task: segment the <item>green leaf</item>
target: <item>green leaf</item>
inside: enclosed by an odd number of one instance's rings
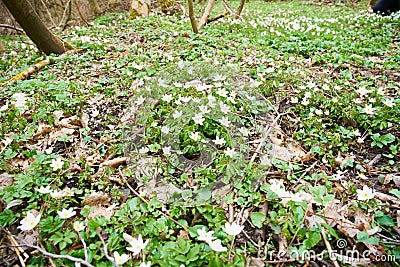
[[[176,260],[180,262],[185,262],[187,257],[183,255],[176,255],[175,257],[175,261]]]
[[[84,206],[80,212],[81,215],[85,217],[87,217],[90,213],[90,212],[94,210],[94,208],[90,206],[86,205],[87,206]]]
[[[263,224],[266,219],[266,215],[260,212],[252,212],[250,216],[252,224],[259,228],[262,228]]]
[[[181,194],[183,200],[187,201],[188,199],[189,201],[190,197],[191,199],[193,194],[191,190],[183,190]]]
[[[10,224],[16,219],[14,214],[12,210],[8,209],[5,209],[3,213],[2,211],[0,214],[0,225],[4,227],[5,227]]]
[[[400,199],[400,190],[396,189],[393,189],[388,192],[394,195],[398,198]]]
[[[54,234],[48,239],[53,242],[54,245],[57,245],[58,243],[63,241],[64,237],[62,233],[58,232]]]
[[[161,147],[161,145],[159,144],[152,144],[148,146],[149,150],[154,153],[156,153]]]
[[[379,244],[379,240],[375,237],[369,237],[368,233],[366,232],[359,232],[357,235],[357,242],[363,242],[368,244],[372,244],[376,245]]]
[[[6,160],[8,160],[14,158],[16,156],[17,156],[18,153],[9,148],[4,152],[4,154],[3,158]]]
[[[179,249],[179,250],[182,254],[186,254],[189,250],[190,249],[190,245],[189,242],[184,239],[180,237],[179,236],[177,241]]]
[[[63,241],[62,240],[59,244],[60,250],[62,250],[67,246],[67,242]]]
[[[277,224],[272,222],[269,224],[270,228],[274,231],[274,234],[280,234],[282,231],[281,227]]]
[[[187,256],[187,259],[191,261],[195,261],[199,256],[200,251],[200,247],[201,246],[197,245],[190,249],[190,250]]]
[[[303,243],[307,249],[309,249],[313,247],[318,244],[318,243],[321,239],[321,235],[320,232],[312,231],[306,234],[306,238],[307,238]]]
[[[54,233],[61,229],[64,223],[64,220],[61,220],[58,216],[54,217],[49,216],[49,217],[42,219],[41,219],[40,223],[39,223],[41,227],[41,231],[45,232],[46,233]]]
[[[162,207],[162,203],[158,200],[156,199],[152,199],[149,201],[148,208],[150,212],[151,212]]]
[[[383,216],[376,217],[376,220],[379,225],[386,226],[394,226],[395,224],[391,217],[390,217],[386,215],[381,215]]]
[[[212,191],[211,193],[210,189],[206,188],[202,188],[197,191],[198,195],[197,195],[196,199],[200,201],[205,201],[210,199],[212,195]]]

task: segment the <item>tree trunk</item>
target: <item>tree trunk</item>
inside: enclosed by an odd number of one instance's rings
[[[26,33],[31,40],[36,44],[38,48],[48,55],[52,53],[61,54],[67,51],[63,41],[47,29],[47,27],[43,24],[38,15],[33,8],[30,3],[26,0],[2,0],[5,5],[10,12]]]
[[[198,30],[200,30],[207,22],[210,15],[215,2],[215,0],[209,0],[209,1],[203,14],[198,25]]]
[[[95,15],[95,17],[98,17],[100,13],[100,10],[99,6],[97,2],[97,0],[88,0],[89,3],[93,12]]]
[[[198,33],[198,30],[196,20],[194,13],[194,9],[193,0],[188,0],[188,4],[189,14],[191,25],[194,32],[194,33]]]
[[[235,18],[239,18],[243,10],[244,4],[245,4],[245,0],[241,0],[240,3],[240,4],[236,13],[236,14]],[[249,3],[249,0],[248,1]]]

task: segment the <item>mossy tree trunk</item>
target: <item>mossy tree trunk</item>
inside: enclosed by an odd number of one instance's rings
[[[52,53],[57,54],[62,54],[68,50],[65,46],[63,41],[51,32],[43,23],[34,9],[28,1],[24,0],[2,0],[5,5],[10,12],[31,40],[36,44],[39,49],[48,55]]]

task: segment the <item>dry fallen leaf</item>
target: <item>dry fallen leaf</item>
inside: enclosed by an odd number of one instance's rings
[[[141,191],[151,196],[154,192],[157,196],[157,199],[165,203],[166,202],[170,199],[173,194],[176,193],[180,194],[183,191],[172,184],[165,184],[161,182],[157,182],[156,179],[152,179],[146,183],[146,185],[141,188]]]
[[[384,202],[391,202],[395,204],[400,206],[400,200],[397,198],[393,196],[378,192],[375,192],[374,197]]]
[[[356,236],[357,233],[360,232],[357,225],[356,225],[347,219],[348,217],[347,213],[348,211],[347,205],[342,205],[339,200],[335,199],[326,204],[325,209],[324,207],[323,213],[325,217],[326,222],[332,227],[337,226],[338,230],[347,236],[352,237]]]
[[[265,265],[264,261],[262,259],[258,258],[251,258],[251,260],[248,266],[251,267],[264,267]]]
[[[89,115],[87,113],[83,112],[81,118],[80,122],[82,126],[82,128],[87,128],[88,126],[89,119]]]
[[[107,218],[110,218],[114,213],[113,209],[109,209],[103,206],[99,205],[92,206],[93,208],[93,210],[89,213],[88,217],[89,219],[98,217],[99,216],[103,216]]]
[[[326,223],[324,219],[319,216],[315,215],[311,215],[313,216],[308,216],[305,218],[305,222],[308,229],[309,228],[317,226],[319,224],[321,224]]]
[[[23,201],[19,199],[16,199],[11,201],[7,204],[6,209],[10,209],[15,206],[21,205],[24,201]]]
[[[313,154],[314,153],[308,153],[306,154],[303,149],[299,146],[294,144],[289,143],[287,146],[288,146],[288,150],[289,150],[292,156],[293,157],[297,160],[299,160],[303,162],[305,162],[312,158]]]
[[[392,178],[395,184],[399,189],[400,187],[400,176],[398,175],[394,175]]]
[[[180,230],[178,236],[184,239],[189,240],[190,240],[189,234],[185,231],[184,230]]]
[[[219,183],[215,183],[213,188],[212,189],[212,196],[213,198],[218,197],[222,197],[228,194],[231,190],[231,185],[229,184]]]
[[[65,118],[59,121],[55,121],[55,125],[71,129],[77,129],[82,127],[81,121],[78,117],[78,116],[75,115],[67,118]]]
[[[84,205],[92,206],[101,205],[109,205],[110,203],[110,198],[107,194],[100,192],[92,192],[90,195],[86,196],[84,201]]]
[[[13,176],[12,176],[9,174],[5,172],[0,174],[0,188],[4,187],[5,186],[10,186],[12,185],[14,180],[13,181]]]
[[[34,136],[36,138],[40,136],[51,132],[53,128],[49,125],[41,123],[39,123],[38,129]]]
[[[100,168],[103,167],[110,167],[115,168],[121,165],[126,163],[128,159],[128,157],[122,157],[120,158],[116,158],[109,160],[107,160],[100,164]]]
[[[293,155],[287,148],[273,144],[272,145],[270,152],[270,155],[275,158],[285,161],[290,161],[293,157]]]
[[[64,135],[71,136],[75,133],[75,131],[74,129],[66,128],[61,128],[63,129],[53,132],[51,132],[49,136],[49,141],[55,141],[60,137]]]

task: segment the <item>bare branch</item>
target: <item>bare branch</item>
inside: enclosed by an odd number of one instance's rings
[[[199,24],[197,28],[197,30],[200,30],[207,22],[213,7],[215,2],[215,0],[209,0],[209,1],[203,14],[202,18],[200,20]]]
[[[90,267],[94,267],[94,266],[85,260],[71,256],[67,255],[61,255],[50,253],[38,246],[33,245],[29,244],[24,240],[13,235],[8,231],[6,230],[1,226],[0,226],[2,231],[3,231],[8,235],[13,237],[13,238],[18,240],[23,246],[34,249],[38,251],[44,256],[51,258],[60,259],[65,259],[69,260],[73,262],[77,262],[86,266]]]
[[[108,246],[105,242],[102,236],[101,235],[101,230],[102,229],[98,228],[97,227],[96,232],[103,245],[103,253],[107,259],[111,262],[117,267],[119,267],[119,266],[114,260],[111,256],[108,255]]]
[[[212,18],[209,18],[207,22],[207,24],[211,23],[212,22],[220,19],[225,17],[230,13],[228,12],[224,12],[226,13],[222,13]]]
[[[241,0],[240,3],[240,4],[236,13],[235,18],[239,18],[239,17],[241,14],[242,13],[245,2],[245,0]]]
[[[15,27],[11,25],[4,24],[0,24],[0,27],[5,28],[11,29],[17,31],[19,33],[24,33],[23,29]]]
[[[229,14],[233,16],[234,14],[234,13],[226,1],[227,0],[224,0],[223,3],[223,4],[225,8],[229,13]]]

